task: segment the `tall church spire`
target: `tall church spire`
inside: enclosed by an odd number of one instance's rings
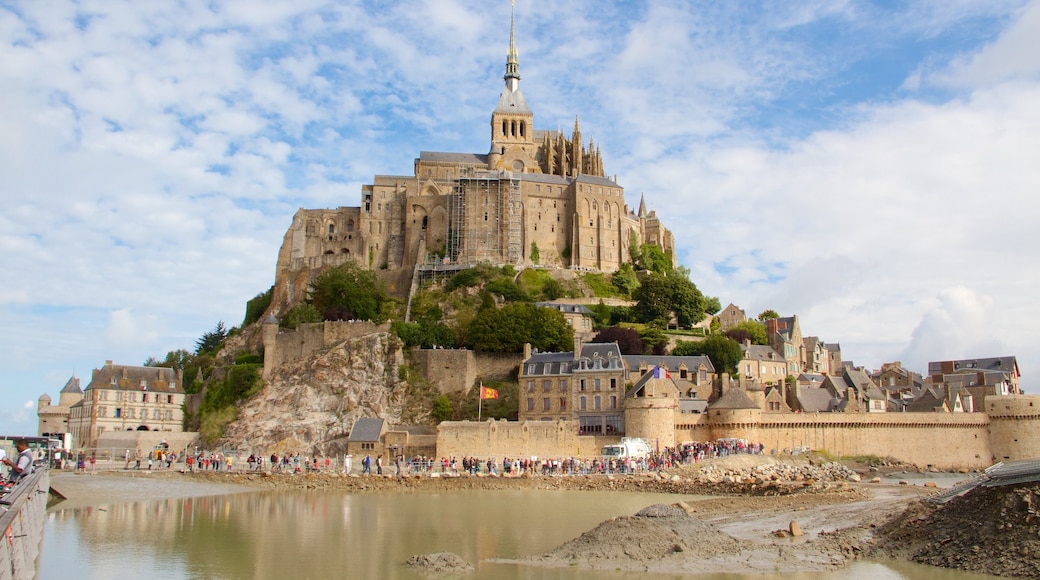
[[[508,88],[513,91],[518,88],[520,77],[519,72],[518,53],[515,40],[515,0],[511,1],[511,18],[510,43],[507,58],[505,80]]]

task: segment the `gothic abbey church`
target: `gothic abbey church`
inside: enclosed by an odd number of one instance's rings
[[[559,131],[534,130],[534,116],[521,91],[514,18],[511,27],[504,88],[491,117],[491,150],[486,154],[433,152],[421,151],[411,176],[376,176],[372,184],[363,186],[361,206],[322,210],[300,209],[286,234],[278,258],[274,303],[276,310],[300,299],[315,271],[352,261],[379,272],[394,294],[406,294],[415,271],[460,269],[484,262],[498,265],[531,266],[612,272],[628,259],[631,244],[655,244],[676,260],[673,235],[641,201],[637,212],[631,211],[625,202],[623,187],[605,175],[599,147],[584,144],[577,120],[570,138]]]

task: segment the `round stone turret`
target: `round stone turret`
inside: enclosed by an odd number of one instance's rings
[[[1040,459],[1040,396],[1030,395],[992,395],[986,398],[986,411],[990,418],[989,431],[990,446],[994,462],[1030,459]]]

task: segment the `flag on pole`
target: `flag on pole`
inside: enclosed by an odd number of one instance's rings
[[[668,370],[657,366],[654,371],[654,378],[658,379],[665,378],[669,379],[671,378],[670,374]]]
[[[480,399],[498,399],[499,397],[498,391],[495,389],[488,388],[481,385],[480,390]]]

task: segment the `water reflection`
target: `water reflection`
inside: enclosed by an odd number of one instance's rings
[[[216,578],[229,579],[340,578],[425,578],[402,565],[410,555],[445,551],[454,552],[478,568],[472,578],[621,578],[629,575],[566,569],[545,569],[485,562],[489,558],[513,558],[545,551],[589,529],[608,517],[631,514],[650,504],[677,501],[677,495],[598,492],[560,492],[519,490],[441,494],[356,495],[322,492],[264,492],[119,504],[96,508],[57,510],[48,515],[40,571],[40,578]],[[958,580],[981,577],[918,566],[860,563],[839,573],[788,575],[784,578]],[[742,578],[725,575],[699,578]]]

